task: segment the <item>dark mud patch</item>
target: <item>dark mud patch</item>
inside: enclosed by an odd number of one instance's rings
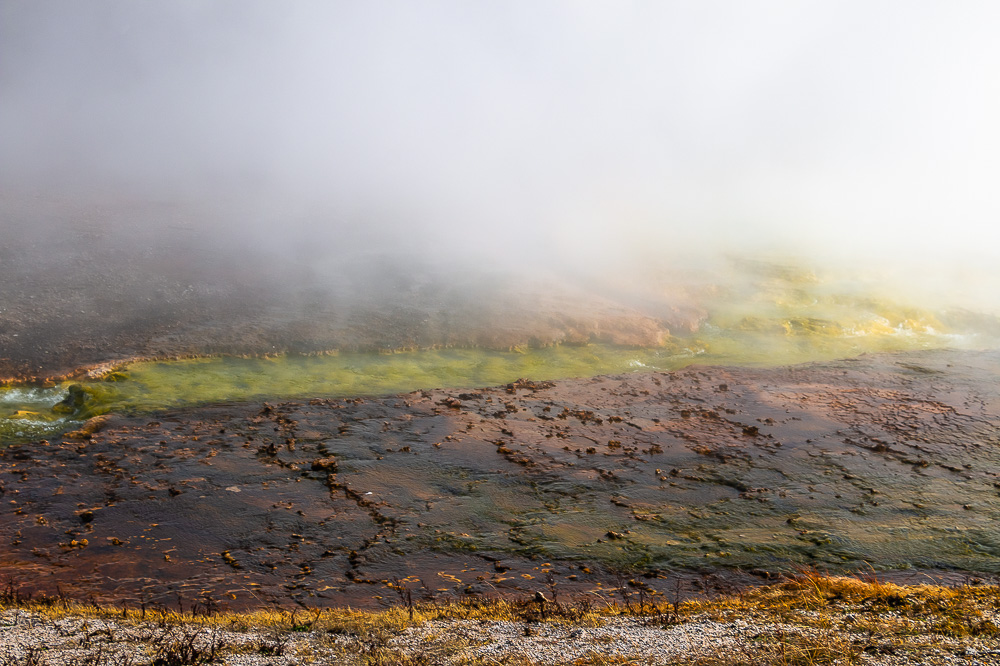
[[[27,589],[108,600],[172,605],[210,599],[239,608],[264,604],[365,605],[399,602],[388,584],[398,580],[419,598],[542,591],[610,597],[622,585],[667,594],[678,579],[686,590],[760,580],[801,566],[831,571],[896,570],[915,577],[925,570],[1000,574],[1000,396],[1000,353],[937,351],[878,356],[778,369],[691,368],[671,373],[632,374],[552,383],[520,382],[490,389],[427,391],[384,399],[323,400],[200,407],[142,418],[115,417],[88,439],[14,444],[1,452],[0,573]],[[705,571],[726,574],[706,583]]]

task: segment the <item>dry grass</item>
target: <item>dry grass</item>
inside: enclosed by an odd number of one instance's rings
[[[334,635],[365,637],[399,633],[410,627],[432,621],[445,620],[532,622],[556,622],[584,626],[595,626],[607,615],[634,614],[624,606],[611,603],[598,608],[586,603],[560,604],[554,603],[540,604],[532,599],[508,599],[473,597],[458,602],[403,605],[380,611],[356,610],[348,608],[334,608],[319,610],[264,609],[242,613],[215,611],[202,607],[193,611],[180,612],[164,608],[139,609],[81,603],[52,597],[22,598],[11,594],[8,587],[8,593],[0,593],[0,611],[16,608],[39,614],[51,620],[70,618],[87,618],[111,620],[121,624],[149,624],[157,626],[184,626],[196,628],[217,628],[236,631],[260,630],[287,633],[316,631]]]
[[[826,624],[834,627],[841,615],[850,615],[852,623],[863,622],[865,618],[877,617],[881,627],[901,631],[915,621],[920,621],[920,633],[934,633],[956,638],[1000,635],[1000,630],[994,621],[1000,608],[1000,589],[996,586],[973,586],[947,587],[935,585],[903,585],[881,582],[869,577],[830,577],[812,573],[803,573],[779,584],[755,589],[740,595],[717,600],[684,604],[687,613],[705,613],[713,617],[729,619],[738,616],[766,617],[774,621],[794,621],[820,627]]]
[[[214,631],[252,632],[265,638],[252,645],[255,651],[280,654],[291,639],[308,631],[320,637],[328,653],[337,655],[335,663],[356,666],[458,664],[465,666],[499,662],[475,658],[469,642],[447,631],[405,652],[390,642],[406,630],[435,621],[542,623],[595,628],[611,616],[627,616],[639,619],[645,627],[669,627],[704,621],[748,623],[748,639],[733,647],[676,661],[704,666],[866,664],[879,659],[944,663],[942,655],[962,655],[965,649],[1000,652],[1000,587],[988,586],[897,585],[863,577],[830,577],[804,572],[781,583],[718,599],[636,605],[628,599],[596,606],[586,603],[560,604],[529,599],[476,599],[440,604],[409,604],[402,594],[400,607],[379,611],[363,611],[340,608],[310,611],[261,610],[249,613],[210,612],[182,613],[161,609],[126,609],[79,604],[57,599],[21,599],[10,593],[0,595],[0,610],[16,607],[52,620],[90,618],[116,622],[119,626],[154,627],[174,631],[179,652],[188,640],[188,652],[194,655],[192,635],[211,636]],[[611,654],[597,650],[571,663],[586,666],[644,663],[627,654]],[[502,663],[523,666],[536,663],[525,657],[508,657]],[[180,655],[172,664],[209,663]],[[237,651],[233,646],[219,646],[220,653]]]
[[[685,614],[706,616],[721,621],[740,619],[781,626],[778,631],[762,632],[754,643],[744,649],[692,661],[702,666],[778,666],[869,663],[880,657],[903,663],[924,659],[931,663],[944,663],[944,655],[961,655],[974,644],[992,651],[1000,650],[1000,589],[996,586],[971,586],[903,585],[881,582],[872,577],[829,577],[807,571],[783,583],[749,591],[744,594],[714,601],[685,604]]]

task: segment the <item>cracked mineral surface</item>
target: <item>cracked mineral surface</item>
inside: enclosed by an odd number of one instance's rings
[[[881,355],[773,369],[701,367],[556,382],[523,381],[486,389],[424,391],[392,397],[212,405],[143,416],[113,416],[86,440],[57,439],[12,445],[0,452],[0,574],[25,590],[139,604],[225,603],[234,608],[281,604],[374,606],[399,602],[389,583],[404,584],[419,598],[557,590],[560,594],[609,593],[626,581],[660,594],[678,578],[688,590],[768,579],[775,572],[801,566],[833,571],[898,570],[897,576],[958,572],[997,573],[1000,511],[1000,352],[929,351]]]

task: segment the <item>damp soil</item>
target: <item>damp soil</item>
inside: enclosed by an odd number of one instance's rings
[[[690,593],[765,581],[802,567],[831,571],[876,571],[913,580],[999,574],[1000,548],[1000,353],[940,350],[863,356],[855,359],[768,369],[703,367],[549,382],[522,381],[494,388],[433,390],[382,398],[323,399],[199,406],[150,415],[112,416],[87,439],[55,439],[15,444],[0,452],[0,574],[22,590],[133,604],[223,603],[237,609],[272,604],[376,606],[400,602],[390,584],[400,579],[420,597],[509,594],[613,595],[619,585]]]

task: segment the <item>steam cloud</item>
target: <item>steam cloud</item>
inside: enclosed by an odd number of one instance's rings
[[[272,251],[279,260],[327,265],[352,252],[392,249],[443,262],[559,266],[582,273],[713,251],[749,253],[771,251],[921,267],[938,281],[997,260],[1000,166],[1000,43],[994,38],[1000,7],[994,2],[869,1],[515,2],[135,1],[1,0],[0,5],[0,194],[7,228],[63,229],[97,217],[140,240],[193,232],[205,248]]]

